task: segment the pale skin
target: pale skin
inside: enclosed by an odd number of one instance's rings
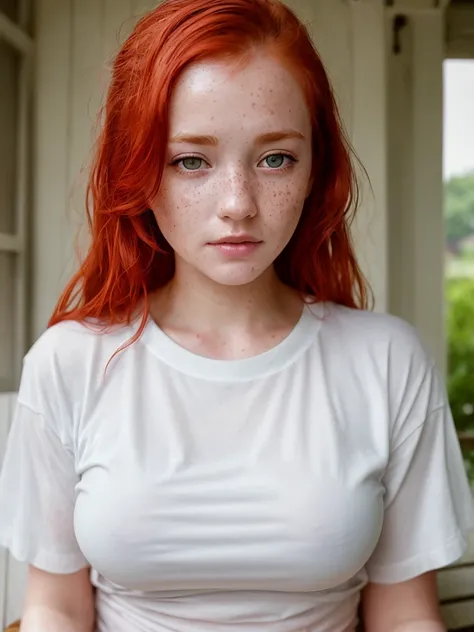
[[[294,77],[274,59],[261,53],[239,71],[227,63],[207,62],[189,68],[180,79],[172,99],[167,164],[158,198],[150,201],[161,230],[175,252],[177,273],[168,286],[151,298],[150,314],[167,334],[189,350],[209,357],[231,359],[255,355],[275,345],[289,333],[301,314],[302,302],[299,296],[277,280],[272,264],[292,236],[311,188],[311,123],[304,97]],[[21,632],[92,632],[94,627],[94,597],[87,568],[70,575],[53,575],[31,567]],[[435,574],[430,572],[405,582],[389,585],[368,584],[362,595],[365,632],[441,632],[445,630],[439,611]],[[244,234],[259,243],[242,252],[214,245],[215,240]]]

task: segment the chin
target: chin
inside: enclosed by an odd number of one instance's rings
[[[215,270],[205,275],[212,281],[220,285],[230,287],[238,287],[251,284],[261,277],[263,271],[233,271],[234,272],[227,271],[220,274]]]

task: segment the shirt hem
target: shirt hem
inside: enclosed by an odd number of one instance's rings
[[[464,530],[459,532],[442,546],[435,549],[410,558],[402,562],[392,565],[375,567],[371,570],[368,570],[369,582],[373,583],[386,584],[398,583],[410,580],[424,573],[442,568],[448,566],[461,558],[466,552],[468,545],[465,535],[473,529],[474,525],[470,525]]]
[[[90,566],[88,562],[81,556],[77,554],[60,554],[42,550],[34,552],[29,551],[20,544],[0,534],[0,548],[6,549],[18,562],[27,564],[44,571],[54,574],[71,574]]]

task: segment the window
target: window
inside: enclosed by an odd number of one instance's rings
[[[16,390],[26,338],[27,248],[26,221],[29,198],[30,112],[30,102],[32,75],[32,41],[29,34],[30,16],[30,0],[0,0],[0,392]]]
[[[474,128],[472,123],[474,110],[474,59],[446,59],[444,66],[444,197],[446,280],[445,284],[447,308],[448,376],[447,384],[451,407],[463,450],[467,470],[474,490],[474,394],[473,389],[474,377]],[[474,4],[470,10],[474,16]]]

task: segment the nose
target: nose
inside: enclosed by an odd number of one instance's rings
[[[220,184],[222,188],[219,197],[219,217],[222,219],[229,219],[235,221],[239,221],[255,217],[257,213],[257,206],[254,194],[254,189],[252,185],[251,179],[242,169],[232,171]]]

